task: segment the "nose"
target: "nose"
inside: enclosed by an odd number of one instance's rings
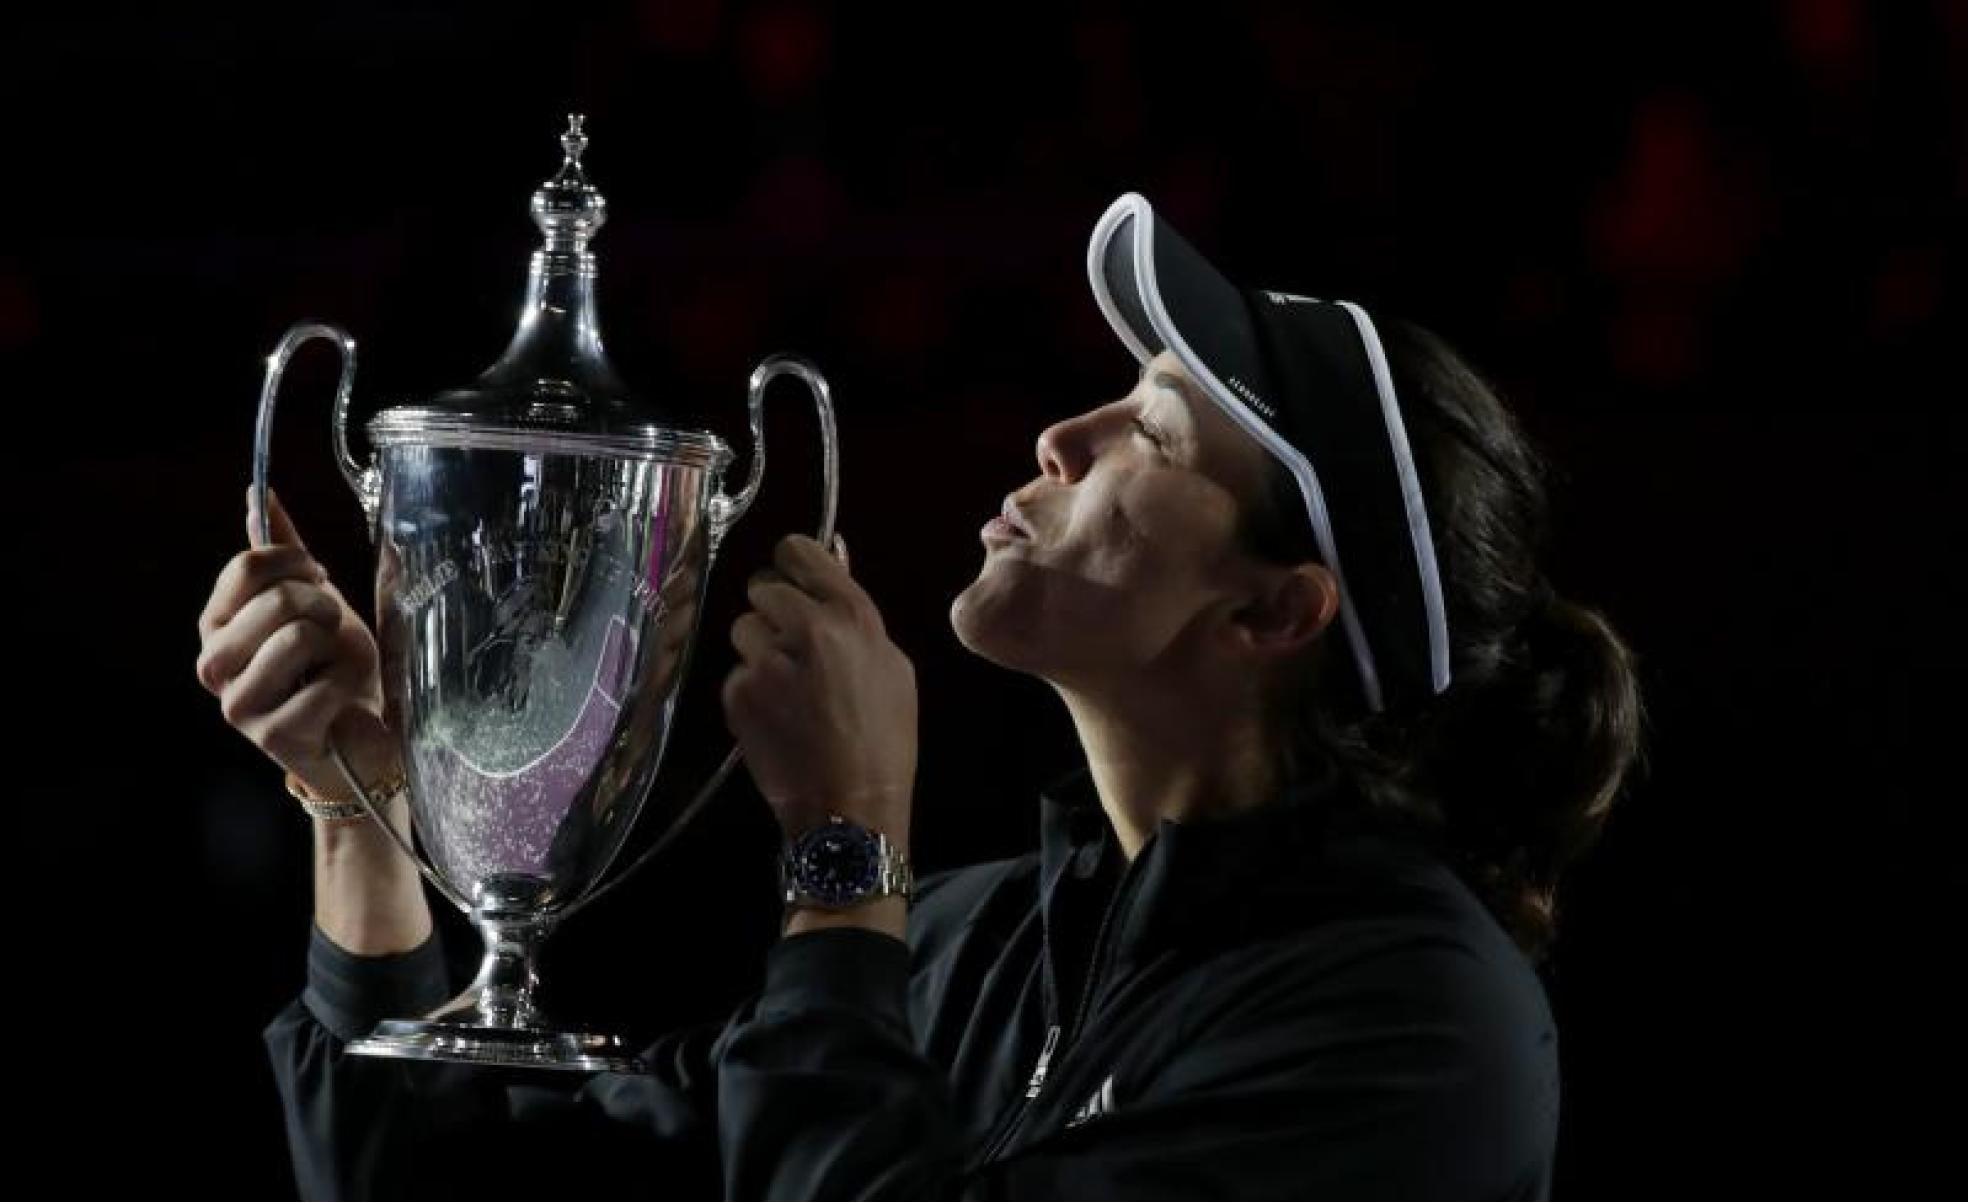
[[[1036,456],[1041,472],[1048,478],[1061,483],[1072,483],[1084,476],[1093,458],[1099,430],[1098,410],[1055,423],[1042,430],[1037,439]]]

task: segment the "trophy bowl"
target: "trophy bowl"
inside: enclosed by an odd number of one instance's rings
[[[563,139],[564,165],[531,200],[545,242],[532,256],[518,329],[504,355],[469,386],[379,413],[367,426],[374,458],[359,464],[347,447],[347,412],[354,371],[354,340],[336,327],[310,322],[292,327],[269,359],[256,436],[254,475],[265,542],[269,436],[281,375],[296,349],[316,338],[332,342],[343,355],[332,430],[338,461],[364,512],[377,553],[376,626],[388,726],[401,738],[414,845],[397,834],[337,748],[332,757],[365,808],[441,894],[468,915],[485,943],[478,974],[464,992],[426,1016],[389,1020],[346,1048],[351,1054],[579,1070],[639,1071],[617,1036],[562,1027],[537,1002],[539,945],[558,924],[632,875],[674,837],[736,765],[736,750],[685,805],[665,791],[667,827],[627,870],[607,876],[653,795],[711,568],[724,535],[751,505],[765,470],[762,410],[766,386],[782,374],[805,382],[819,412],[823,451],[822,544],[830,543],[837,490],[837,449],[830,392],[820,372],[796,356],[773,356],[752,373],[748,414],[753,445],[744,489],[727,496],[721,482],[735,455],[715,434],[676,427],[625,388],[603,354],[595,312],[592,238],[606,211],[579,162],[587,141],[576,115]]]

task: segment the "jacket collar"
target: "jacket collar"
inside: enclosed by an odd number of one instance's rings
[[[1215,945],[1304,926],[1366,904],[1368,895],[1429,858],[1420,843],[1374,826],[1351,788],[1330,777],[1289,784],[1276,800],[1231,814],[1180,822],[1162,818],[1131,864],[1123,864],[1121,909],[1116,913],[1116,957],[1122,961],[1139,961],[1171,945],[1201,941]],[[1063,871],[1089,877],[1107,856],[1120,862],[1122,852],[1086,767],[1082,765],[1042,789],[1040,861],[1043,903],[1049,907]]]

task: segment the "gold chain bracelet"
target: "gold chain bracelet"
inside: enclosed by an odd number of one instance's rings
[[[295,773],[289,771],[285,780],[287,791],[298,801],[305,812],[313,819],[328,823],[341,823],[361,820],[368,812],[360,801],[338,801],[317,796]],[[368,795],[378,812],[385,812],[390,803],[407,790],[407,776],[400,771],[381,785],[368,790]]]

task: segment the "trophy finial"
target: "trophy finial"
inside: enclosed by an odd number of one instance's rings
[[[534,193],[530,207],[535,220],[546,236],[546,251],[587,254],[586,241],[605,221],[605,200],[589,183],[581,159],[590,141],[585,131],[585,115],[570,112],[567,129],[559,139],[566,156],[559,170]]]

